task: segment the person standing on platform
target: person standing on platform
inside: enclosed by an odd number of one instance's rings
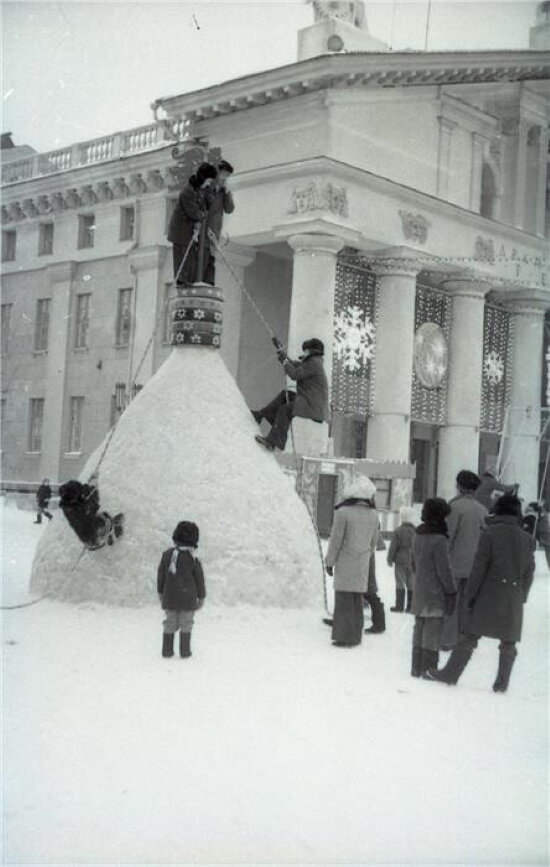
[[[450,650],[455,646],[459,635],[463,628],[465,611],[464,606],[464,591],[481,535],[486,526],[487,510],[476,498],[476,492],[480,484],[480,479],[476,474],[468,470],[461,470],[456,477],[458,495],[449,502],[450,512],[447,522],[449,537],[449,550],[453,572],[457,585],[457,603],[452,614],[446,616],[441,637],[441,650]]]
[[[173,245],[173,262],[174,276],[177,286],[184,287],[201,280],[203,274],[197,275],[199,260],[199,248],[201,241],[201,232],[204,233],[206,222],[208,204],[206,190],[217,177],[217,169],[209,163],[202,163],[184,186],[179,195],[171,218],[167,238]]]
[[[234,171],[231,164],[225,160],[221,160],[217,167],[218,171],[217,179],[207,191],[206,195],[208,207],[206,222],[206,228],[207,234],[205,244],[203,281],[211,285],[215,285],[216,251],[215,245],[208,236],[209,230],[214,234],[218,243],[221,235],[224,214],[231,214],[235,207],[232,192],[228,189],[227,180]]]

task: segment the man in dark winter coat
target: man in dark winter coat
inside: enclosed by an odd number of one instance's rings
[[[199,540],[199,529],[195,523],[188,521],[180,521],[171,536],[175,546],[164,551],[158,567],[157,578],[157,591],[161,605],[166,614],[163,630],[162,657],[170,657],[174,656],[174,633],[180,629],[180,657],[185,658],[192,656],[190,642],[195,610],[202,608],[206,595],[204,575],[200,560],[194,556]]]
[[[99,492],[95,485],[82,483],[77,480],[70,480],[59,487],[60,507],[73,530],[85,546],[91,550],[103,547],[107,544],[112,545],[115,538],[119,537],[123,533],[122,514],[118,514],[112,518],[107,512],[100,511]]]
[[[485,507],[489,513],[493,513],[495,504],[498,497],[504,494],[517,494],[519,485],[505,485],[499,482],[493,473],[487,471],[482,474],[479,486],[475,492],[475,499]]]
[[[480,484],[480,479],[476,474],[468,470],[461,470],[456,477],[458,496],[449,502],[450,514],[447,520],[449,535],[449,550],[452,569],[457,585],[457,603],[453,613],[445,618],[441,639],[441,649],[450,649],[454,647],[463,628],[465,612],[464,593],[480,537],[486,526],[487,512],[483,505],[476,500],[475,493]]]
[[[444,668],[440,670],[430,669],[427,673],[428,679],[437,680],[451,685],[456,684],[468,662],[481,636],[500,639],[498,674],[492,689],[496,692],[505,692],[508,686],[511,672],[517,653],[515,643],[521,639],[523,612],[523,606],[527,600],[534,574],[534,541],[521,526],[521,504],[517,497],[504,494],[495,505],[495,515],[490,521],[480,540],[466,588],[466,595],[468,614],[464,633]]]
[[[198,168],[196,174],[192,174],[180,193],[173,211],[168,232],[168,239],[173,245],[173,258],[174,278],[179,286],[186,286],[202,278],[202,274],[197,276],[198,256],[198,248],[201,230],[204,232],[207,209],[206,190],[217,176],[217,169],[209,163],[202,163]],[[182,262],[187,251],[187,257],[182,267]]]
[[[218,241],[221,233],[224,214],[231,214],[234,210],[234,202],[232,194],[227,186],[226,181],[233,172],[233,166],[223,159],[218,165],[218,175],[216,181],[207,190],[206,194],[208,210],[206,220],[207,239],[205,248],[204,271],[203,281],[211,285],[215,285],[215,256],[216,252],[215,245],[208,239],[208,231],[212,232]]]
[[[261,409],[251,411],[258,424],[265,418],[271,425],[271,430],[266,437],[257,435],[255,439],[272,452],[275,448],[284,450],[292,417],[302,417],[320,423],[328,420],[328,383],[323,366],[324,346],[321,340],[313,338],[302,343],[303,354],[298,361],[290,360],[278,342],[277,356],[284,365],[286,375],[297,382],[297,393],[286,390],[281,391],[272,401]]]
[[[37,516],[34,522],[36,524],[41,524],[43,514],[50,520],[53,518],[52,514],[48,511],[48,507],[52,494],[52,493],[48,478],[44,478],[36,493],[37,507]]]

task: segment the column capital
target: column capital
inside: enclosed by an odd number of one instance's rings
[[[47,267],[47,273],[50,284],[71,282],[74,276],[76,269],[76,261],[72,260],[55,263]]]
[[[464,273],[462,274],[453,274],[444,279],[441,284],[444,290],[455,297],[466,297],[476,299],[483,301],[486,295],[490,292],[493,287],[492,281],[488,278],[484,278],[473,274]]]
[[[345,245],[344,239],[333,235],[323,234],[297,234],[291,236],[286,239],[290,247],[296,252],[305,252],[309,253],[320,252],[327,252],[336,255]]]
[[[548,309],[550,311],[550,292],[536,288],[523,287],[523,288],[518,287],[504,293],[501,298],[511,310],[514,314],[525,315],[533,315],[543,317]]]
[[[400,246],[396,246],[376,251],[371,254],[366,254],[365,258],[375,273],[380,276],[404,276],[415,277],[422,270],[426,263],[423,260],[422,254],[411,248]]]
[[[134,247],[128,251],[128,258],[130,269],[134,272],[145,270],[160,269],[164,262],[168,248],[167,246],[158,244],[145,247]]]

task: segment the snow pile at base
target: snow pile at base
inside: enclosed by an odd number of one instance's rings
[[[282,471],[274,457],[253,440],[258,429],[234,381],[217,351],[196,347],[176,348],[120,419],[99,468],[100,507],[112,514],[125,513],[125,534],[113,546],[82,554],[83,547],[59,510],[42,536],[35,556],[31,578],[31,591],[73,601],[92,600],[132,606],[156,600],[156,570],[162,551],[171,545],[172,531],[180,520],[194,520],[200,528],[199,556],[205,569],[208,598],[228,604],[246,603],[263,606],[296,607],[318,604],[322,601],[322,566],[316,536],[306,507],[295,492],[293,480]],[[103,444],[88,461],[80,480],[88,481],[103,451]]]

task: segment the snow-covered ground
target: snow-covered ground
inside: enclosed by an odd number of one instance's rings
[[[537,553],[537,575],[526,611],[524,633],[508,694],[495,696],[491,689],[497,665],[497,643],[485,639],[455,689],[409,677],[412,617],[388,612],[393,600],[393,580],[382,551],[377,556],[378,577],[387,612],[387,633],[365,637],[362,647],[349,650],[332,648],[329,629],[320,622],[323,612],[206,605],[197,617],[191,660],[161,659],[161,611],[153,606],[137,609],[43,601],[31,607],[3,611],[3,864],[191,864],[195,863],[362,864],[547,864],[548,766],[548,576],[544,559]],[[3,560],[3,606],[28,601],[28,581],[33,552],[44,526],[33,525],[33,513],[8,505],[2,509]]]

